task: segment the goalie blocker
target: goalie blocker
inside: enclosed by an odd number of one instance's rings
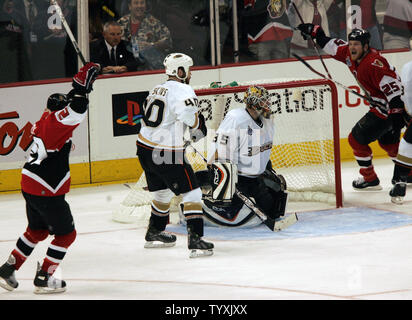
[[[278,231],[292,224],[297,221],[296,215],[281,219],[278,219],[285,214],[288,196],[286,189],[286,183],[282,176],[276,174],[269,164],[267,168],[262,175],[257,178],[248,178],[237,175],[237,166],[231,163],[223,163],[215,162],[206,170],[195,172],[203,192],[203,209],[205,224],[210,226],[229,227],[250,227],[260,225],[263,221],[271,230]]]

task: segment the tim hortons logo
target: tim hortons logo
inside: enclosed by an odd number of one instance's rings
[[[28,121],[23,128],[19,129],[17,125],[14,122],[10,121],[3,123],[5,121],[19,118],[19,114],[15,111],[11,111],[13,112],[0,113],[0,156],[5,156],[13,152],[18,144],[21,149],[25,151],[29,148],[33,141],[31,133],[31,129],[33,125]]]

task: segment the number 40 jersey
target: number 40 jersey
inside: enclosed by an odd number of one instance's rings
[[[184,133],[187,127],[195,128],[199,125],[198,114],[198,99],[193,89],[188,85],[173,80],[169,80],[164,83],[153,88],[146,99],[144,107],[144,118],[140,132],[137,139],[140,143],[152,148],[171,149],[169,150],[183,149],[184,139]]]

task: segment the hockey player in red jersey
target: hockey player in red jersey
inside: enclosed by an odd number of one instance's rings
[[[393,160],[397,156],[401,129],[405,126],[408,119],[403,100],[403,86],[397,72],[379,52],[369,46],[370,35],[368,31],[356,28],[349,33],[347,42],[340,39],[334,39],[327,37],[320,26],[307,23],[297,26],[304,38],[312,37],[323,50],[337,60],[346,64],[356,79],[359,85],[364,91],[366,96],[372,101],[369,111],[358,121],[352,129],[348,139],[360,168],[361,177],[351,183],[354,189],[359,190],[372,189],[381,190],[380,182],[372,163],[372,150],[369,146],[370,143],[377,140],[380,145]],[[395,170],[392,181],[398,180]]]
[[[74,241],[76,237],[76,232],[72,215],[68,204],[65,200],[65,194],[70,190],[69,154],[72,146],[71,139],[73,132],[86,117],[88,102],[87,94],[92,90],[92,85],[98,74],[100,66],[93,63],[88,63],[74,76],[72,84],[73,88],[68,94],[52,94],[48,99],[46,108],[40,119],[32,128],[33,142],[28,161],[23,165],[21,187],[23,196],[26,202],[26,211],[28,222],[27,230],[19,238],[7,261],[0,268],[0,286],[9,291],[14,290],[18,285],[15,274],[30,255],[38,243],[44,240],[50,235],[54,236],[41,266],[39,262],[34,281],[34,294],[65,292],[66,288],[66,282],[53,277],[54,272],[63,259],[69,247]]]

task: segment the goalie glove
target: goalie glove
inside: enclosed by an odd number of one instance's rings
[[[190,132],[191,139],[193,142],[197,142],[198,141],[207,135],[207,129],[204,116],[200,113],[198,115],[198,126],[189,130]]]
[[[89,62],[84,66],[80,69],[80,70],[73,78],[72,85],[76,92],[76,93],[84,95],[90,93],[93,89],[93,84],[98,75],[100,71],[100,65],[98,64]]]

